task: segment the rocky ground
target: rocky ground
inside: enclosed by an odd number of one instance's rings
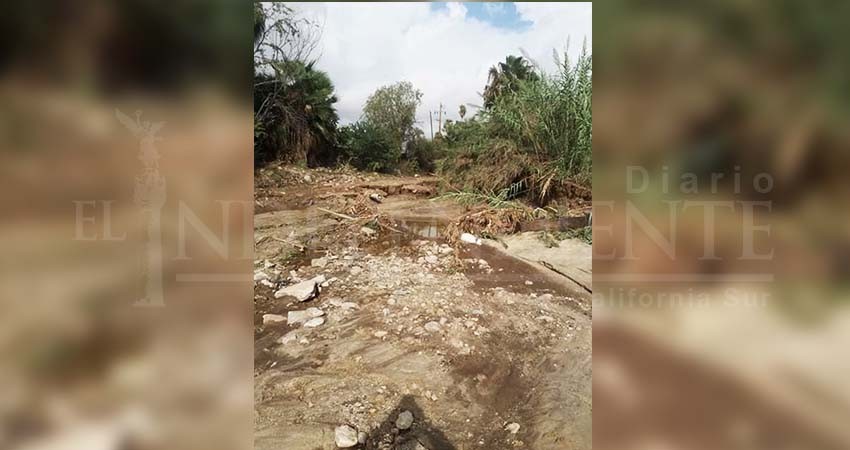
[[[426,177],[399,178],[346,172],[312,171],[281,166],[259,175],[255,223],[255,359],[256,449],[323,449],[346,448],[377,449],[583,449],[591,447],[591,316],[588,292],[552,269],[590,271],[589,245],[563,240],[573,259],[553,258],[554,265],[524,257],[530,254],[556,254],[549,243],[537,252],[525,241],[520,256],[511,255],[511,242],[447,243],[440,231],[463,210],[452,203],[428,201],[436,180]],[[368,208],[376,216],[362,220]]]

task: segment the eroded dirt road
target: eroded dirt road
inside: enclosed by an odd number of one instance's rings
[[[591,449],[591,319],[589,295],[567,279],[533,261],[513,255],[510,240],[491,245],[449,244],[440,237],[444,225],[464,212],[454,203],[427,200],[437,180],[425,177],[398,178],[349,173],[303,170],[283,167],[259,177],[255,222],[255,359],[256,449],[337,449],[338,426],[361,440],[353,449]],[[590,270],[589,245],[564,240],[575,257],[553,263],[562,270]],[[302,303],[285,288],[316,277],[317,289]],[[367,202],[382,218],[366,223],[355,220]],[[533,249],[534,242],[515,247],[522,254],[546,255]],[[403,411],[412,412],[413,424],[397,422]],[[376,193],[381,203],[368,200]]]

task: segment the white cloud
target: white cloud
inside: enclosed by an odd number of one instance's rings
[[[292,3],[295,9],[323,25],[321,55],[317,65],[328,73],[335,86],[340,100],[337,105],[343,124],[356,121],[367,98],[378,87],[402,80],[410,81],[425,94],[417,115],[419,128],[428,131],[428,110],[436,110],[441,101],[450,119],[458,119],[458,105],[469,103],[481,104],[479,93],[486,83],[488,68],[511,54],[519,54],[522,48],[546,70],[553,69],[552,50],[563,50],[569,38],[571,55],[577,54],[584,38],[591,46],[591,3],[516,3],[517,11],[523,19],[533,23],[519,31],[500,29],[480,20],[468,17],[466,7],[460,3],[449,3],[445,9],[433,12],[429,3]]]

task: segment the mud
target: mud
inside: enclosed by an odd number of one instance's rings
[[[455,204],[430,200],[420,192],[428,192],[430,181],[394,178],[362,180],[287,168],[296,184],[268,188],[304,193],[295,210],[267,211],[256,216],[256,270],[270,277],[255,288],[255,365],[256,449],[334,449],[333,428],[345,423],[366,434],[362,449],[474,449],[587,449],[591,447],[591,324],[588,297],[532,264],[488,246],[467,245],[449,246],[441,238],[445,226],[465,210]],[[342,193],[364,194],[379,188],[387,195],[377,208],[394,220],[392,228],[363,232],[359,223],[322,214],[316,208],[331,209]],[[321,274],[329,280],[317,298],[301,304],[290,298],[273,298],[276,287]],[[323,309],[325,323],[313,329],[281,323],[263,325],[262,314],[281,314],[310,307]],[[407,430],[396,429],[395,421],[400,411],[412,411],[415,423]],[[516,435],[504,429],[507,423],[521,424]],[[302,183],[306,174],[313,183]]]

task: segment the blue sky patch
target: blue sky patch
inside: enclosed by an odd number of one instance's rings
[[[518,13],[514,2],[464,2],[463,4],[467,11],[467,17],[476,19],[489,24],[495,27],[515,31],[524,31],[531,27],[532,21],[524,20]],[[431,7],[432,11],[443,11],[448,9],[446,2],[432,2]]]

